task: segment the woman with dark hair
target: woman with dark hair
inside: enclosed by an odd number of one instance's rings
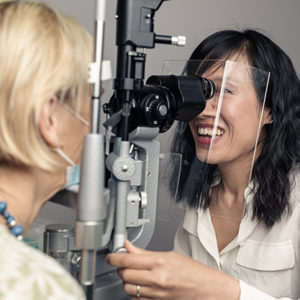
[[[290,59],[277,45],[264,35],[254,30],[237,31],[233,30],[226,30],[215,33],[204,40],[194,51],[189,60],[200,62],[195,64],[188,63],[187,73],[197,74],[217,82],[219,77],[225,77],[228,83],[224,64],[215,62],[229,60],[246,67],[236,68],[248,70],[243,73],[236,72],[239,81],[227,85],[216,84],[217,93],[223,94],[223,103],[218,115],[218,104],[217,96],[207,102],[206,108],[198,116],[188,123],[178,123],[173,141],[173,150],[183,155],[183,166],[179,187],[179,201],[186,203],[185,215],[176,233],[174,248],[174,252],[163,253],[141,250],[126,241],[127,255],[109,255],[108,262],[119,268],[119,273],[124,282],[124,288],[133,298],[158,299],[296,299],[300,298],[299,276],[300,272],[300,238],[298,233],[300,222],[300,139],[299,135],[300,123],[300,83]],[[271,72],[266,84],[261,84],[263,72]],[[247,85],[238,84],[243,76],[249,81]],[[214,129],[216,122],[218,127]]]

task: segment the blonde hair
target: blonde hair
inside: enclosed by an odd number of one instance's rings
[[[62,14],[45,4],[26,1],[22,2],[12,1],[0,1],[0,163],[10,165],[38,167],[48,171],[53,171],[56,162],[48,146],[41,136],[39,129],[39,121],[42,104],[56,95],[60,101],[67,103],[75,109],[79,107],[81,99],[88,93],[88,65],[91,60],[92,50],[92,39],[86,30],[74,19]]]

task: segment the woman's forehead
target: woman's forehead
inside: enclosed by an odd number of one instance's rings
[[[202,74],[202,76],[207,78],[213,80],[215,84],[218,84],[225,80],[227,84],[228,83],[235,85],[244,85],[248,86],[248,85],[253,83],[252,80],[252,72],[251,74],[252,69],[250,66],[243,64],[232,62],[230,61],[229,63],[225,64],[225,62],[222,64],[213,65]]]

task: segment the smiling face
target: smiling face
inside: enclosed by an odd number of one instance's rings
[[[215,82],[216,90],[215,96],[207,102],[205,110],[190,122],[190,128],[195,141],[196,153],[199,160],[214,164],[219,164],[241,160],[246,160],[251,162],[255,148],[258,132],[263,125],[268,123],[271,119],[268,109],[264,109],[257,95],[253,81],[253,74],[260,71],[239,63],[227,62],[225,67],[219,67],[214,70],[210,69],[201,75]]]

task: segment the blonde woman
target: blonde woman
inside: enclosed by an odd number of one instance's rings
[[[35,219],[44,203],[66,185],[66,171],[71,165],[80,163],[83,135],[88,132],[87,121],[90,115],[89,102],[89,87],[87,81],[88,64],[92,53],[92,42],[90,36],[75,20],[60,13],[44,4],[30,2],[0,1],[0,244],[0,299],[84,299],[83,293],[79,285],[57,262],[20,241]]]

